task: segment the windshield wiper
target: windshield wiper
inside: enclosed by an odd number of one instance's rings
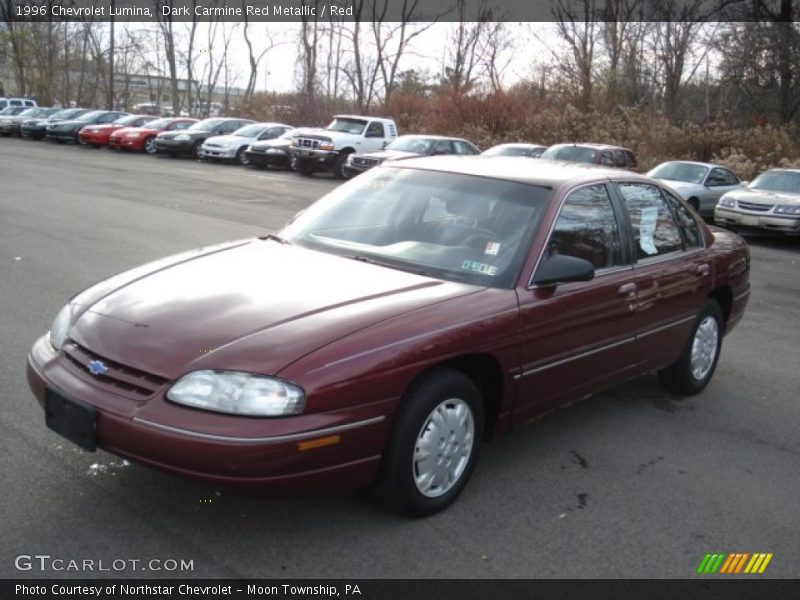
[[[432,275],[430,271],[423,269],[400,263],[380,261],[368,256],[362,255],[352,255],[348,258],[362,262],[408,272],[424,276],[431,277]]]
[[[270,240],[275,241],[281,244],[287,245],[291,245],[291,242],[275,234],[268,234],[257,239],[266,240]]]

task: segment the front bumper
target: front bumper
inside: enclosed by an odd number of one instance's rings
[[[0,134],[13,135],[20,135],[20,123],[0,123]]]
[[[191,154],[193,150],[195,140],[186,140],[178,141],[170,139],[162,139],[156,138],[156,145],[157,151],[176,154]]]
[[[296,148],[292,147],[290,151],[292,156],[300,161],[312,164],[318,168],[328,169],[336,162],[340,155],[339,151],[330,151],[302,148]]]
[[[20,133],[22,137],[37,139],[41,139],[45,137],[46,131],[46,126],[26,126],[22,125],[24,126],[20,126]]]
[[[199,155],[203,158],[222,160],[234,160],[239,149],[238,147],[234,147],[230,148],[226,147],[210,147],[203,145],[200,149]]]
[[[46,130],[46,138],[48,139],[64,141],[76,141],[76,130],[72,129],[68,130]]]
[[[748,213],[741,212],[735,209],[729,209],[718,204],[714,212],[714,220],[717,225],[730,228],[740,229],[766,230],[784,233],[795,234],[800,234],[800,216],[784,216],[768,215]]]
[[[376,403],[336,412],[275,419],[262,419],[222,415],[179,406],[164,400],[168,382],[150,398],[133,400],[93,378],[64,356],[64,352],[55,352],[46,335],[36,341],[29,354],[27,369],[28,383],[40,404],[44,406],[45,391],[49,388],[64,397],[92,406],[96,412],[96,446],[112,453],[167,472],[217,483],[298,488],[353,488],[367,485],[375,476],[383,443],[388,433],[385,403]],[[308,442],[338,436],[337,444],[314,447]]]
[[[91,133],[79,131],[78,136],[81,142],[86,144],[95,145],[108,145],[109,141],[109,134]]]
[[[126,136],[116,136],[112,134],[109,139],[109,143],[108,144],[110,148],[132,150],[141,150],[144,137],[133,138],[129,138]]]
[[[271,154],[263,152],[254,152],[246,149],[245,153],[250,163],[254,165],[263,166],[279,165],[288,167],[290,163],[291,157],[288,153]]]

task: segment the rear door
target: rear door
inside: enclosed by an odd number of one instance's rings
[[[614,186],[624,204],[632,233],[630,253],[634,256],[635,314],[637,330],[635,355],[640,371],[663,366],[677,359],[689,336],[695,320],[711,290],[711,270],[698,225],[683,203],[661,187],[641,181],[619,182]]]
[[[524,419],[562,401],[592,390],[622,376],[630,367],[636,335],[634,274],[627,248],[622,207],[611,196],[605,182],[578,186],[566,195],[542,257],[558,254],[576,256],[590,261],[595,266],[595,277],[591,281],[570,283],[544,287],[531,286],[520,292],[520,372],[514,376],[520,384],[514,418]]]

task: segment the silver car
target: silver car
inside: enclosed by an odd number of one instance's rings
[[[257,141],[274,139],[293,129],[289,124],[271,123],[254,123],[243,126],[230,134],[210,137],[203,143],[199,151],[199,157],[205,159],[235,161],[243,165],[249,164],[249,160],[245,151],[253,143]]]
[[[790,234],[800,234],[800,169],[772,169],[762,173],[740,191],[729,192],[722,197],[715,210],[715,223],[725,227],[762,229]]]
[[[742,188],[742,184],[738,177],[730,170],[723,166],[707,163],[688,161],[669,161],[659,165],[647,173],[648,176],[659,180],[676,191],[698,212],[703,216],[713,216],[715,207],[721,196],[725,193]]]

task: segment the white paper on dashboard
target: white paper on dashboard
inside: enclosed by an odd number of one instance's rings
[[[655,229],[658,216],[658,207],[646,207],[641,209],[640,228],[640,247],[646,254],[651,255],[657,254],[657,249],[654,242]]]

